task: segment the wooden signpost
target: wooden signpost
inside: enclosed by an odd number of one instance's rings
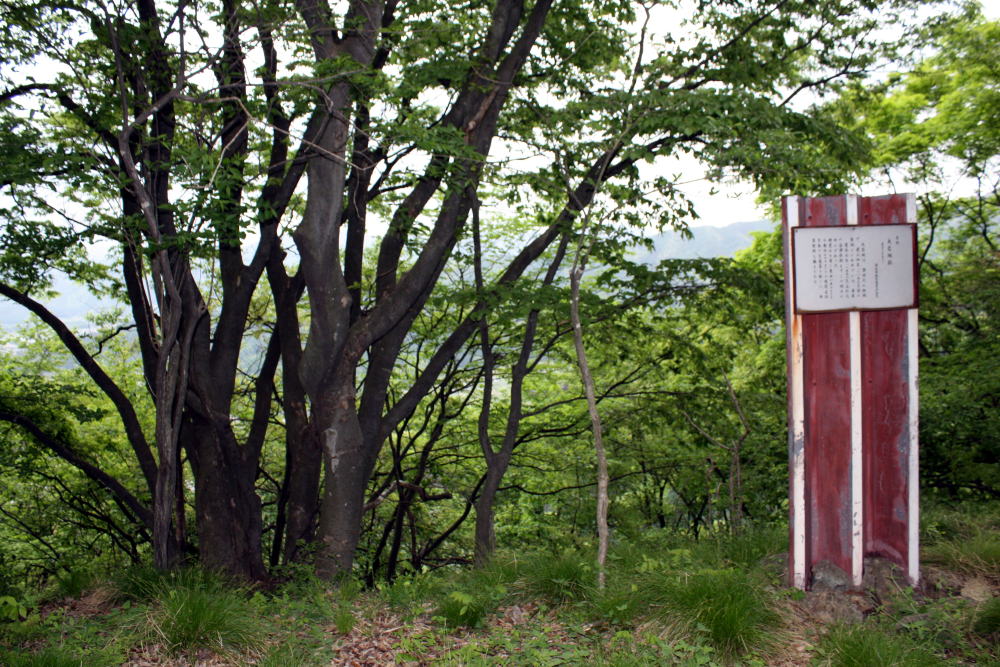
[[[886,558],[900,565],[913,585],[919,580],[918,543],[917,301],[916,216],[914,195],[863,197],[849,195],[818,198],[785,197],[782,204],[785,257],[789,401],[790,533],[789,572],[790,584],[804,590],[812,585],[815,567],[821,563],[839,568],[854,587],[862,586],[865,558],[873,556]]]

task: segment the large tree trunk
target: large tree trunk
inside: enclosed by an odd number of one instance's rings
[[[319,512],[319,485],[322,456],[321,446],[311,423],[296,425],[294,433],[290,432],[286,440],[286,466],[284,483],[285,491],[285,518],[284,541],[282,560],[286,563],[292,563],[300,560],[302,546],[311,543],[314,538],[317,519]],[[293,428],[291,424],[286,424],[289,429]]]
[[[495,551],[496,545],[494,508],[497,492],[506,470],[506,466],[490,465],[487,470],[486,479],[475,504],[475,533],[474,562],[477,567],[482,567],[489,563]]]
[[[319,533],[321,542],[316,564],[317,573],[324,579],[351,573],[355,551],[360,538],[365,492],[374,462],[366,451],[357,415],[353,382],[343,381],[316,406],[315,415],[323,459],[324,485],[321,503]]]
[[[185,440],[195,478],[195,509],[199,539],[200,561],[204,566],[245,580],[258,581],[266,579],[267,573],[263,563],[261,542],[262,532],[261,503],[255,488],[257,457],[246,448],[238,445],[228,425],[211,424],[199,417],[188,421],[189,437]]]
[[[343,220],[348,132],[354,93],[347,82],[337,82],[323,94],[322,108],[329,110],[314,144],[316,152],[308,162],[309,181],[304,219],[293,234],[301,259],[300,270],[305,280],[311,310],[310,333],[299,366],[299,377],[313,404],[313,416],[323,451],[325,478],[319,530],[320,549],[316,569],[325,577],[350,572],[360,535],[365,492],[382,439],[380,425],[359,417],[354,388],[355,372],[365,351],[376,348],[368,368],[392,368],[403,338],[433,289],[462,230],[483,163],[478,159],[437,154],[398,210],[378,254],[377,305],[357,321],[351,318],[352,296],[340,255],[340,227]],[[494,9],[493,21],[458,96],[441,122],[461,132],[468,147],[481,156],[488,155],[502,105],[539,34],[552,0],[539,0],[526,18],[519,0],[501,0]],[[364,67],[371,66],[384,15],[381,1],[353,0],[349,5],[346,30],[338,41],[321,3],[298,0],[298,10],[312,33],[313,50],[318,61],[348,56]],[[445,194],[432,228],[411,266],[399,276],[401,255],[414,222],[436,192]],[[373,415],[381,421],[387,384],[370,375],[365,381],[364,415]],[[368,202],[354,202],[347,209],[356,208]],[[520,24],[522,33],[511,43]]]

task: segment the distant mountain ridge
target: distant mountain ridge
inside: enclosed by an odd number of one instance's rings
[[[732,256],[736,251],[750,246],[753,240],[751,233],[759,231],[772,231],[774,223],[764,220],[759,220],[720,226],[706,226],[692,227],[693,238],[685,239],[679,233],[671,231],[665,232],[654,238],[654,251],[637,253],[637,259],[643,263],[653,265],[664,259],[671,258],[688,259]],[[107,307],[107,303],[92,295],[83,287],[72,283],[61,276],[56,276],[53,287],[59,296],[47,302],[50,309],[62,318],[71,326],[84,326],[88,313]],[[28,314],[24,308],[4,298],[0,298],[0,330],[12,330],[27,320]]]
[[[773,230],[775,223],[767,220],[756,220],[721,226],[702,226],[690,228],[693,235],[692,239],[686,239],[679,232],[667,231],[654,238],[654,251],[639,253],[637,259],[643,263],[653,265],[664,259],[683,259],[729,257],[739,250],[749,247],[753,241],[752,233],[757,232],[769,232]]]

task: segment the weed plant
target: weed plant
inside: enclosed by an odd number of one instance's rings
[[[455,578],[451,587],[439,590],[432,615],[449,627],[481,627],[489,614],[493,613],[502,602],[508,598],[510,587],[518,580],[519,564],[516,560],[500,556],[495,558],[486,566],[470,570]]]

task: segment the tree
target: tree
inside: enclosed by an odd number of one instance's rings
[[[996,344],[1000,307],[997,278],[1000,271],[997,239],[1000,234],[1000,136],[996,121],[1000,119],[999,71],[989,53],[1000,44],[1000,22],[984,20],[977,4],[968,4],[962,14],[930,23],[922,34],[923,56],[908,69],[880,83],[851,87],[833,106],[843,117],[849,115],[874,145],[872,169],[875,182],[904,180],[919,188],[921,306],[921,463],[923,483],[952,495],[1000,493],[1000,470],[995,462],[1000,451],[1000,429],[995,408],[998,400]]]
[[[496,303],[560,239],[580,233],[572,222],[598,198],[606,204],[594,260],[618,263],[629,240],[652,219],[678,220],[686,209],[672,179],[648,174],[641,164],[688,152],[721,172],[777,187],[822,182],[828,188],[855,164],[857,145],[823,114],[792,109],[795,95],[862,72],[879,54],[868,33],[881,12],[904,4],[868,2],[728,2],[699,6],[689,41],[663,33],[650,60],[630,80],[633,3],[496,0],[457,7],[441,2],[351,1],[336,9],[323,0],[243,6],[228,0],[215,7],[143,0],[108,5],[101,0],[52,3],[17,1],[5,4],[0,121],[5,131],[2,293],[42,318],[115,407],[151,502],[151,529],[156,565],[171,568],[195,542],[202,563],[251,579],[265,578],[258,480],[275,391],[281,397],[286,453],[277,520],[285,559],[300,558],[299,544],[316,539],[317,569],[329,578],[351,570],[362,527],[367,491],[385,440],[420,404]],[[450,329],[411,382],[389,400],[402,349],[460,247],[475,203],[504,201],[524,218],[523,246],[477,288],[476,307]],[[155,428],[145,429],[134,402],[96,360],[94,351],[43,305],[42,294],[55,269],[104,292],[124,294],[155,411]],[[276,311],[265,344],[246,345],[255,298],[266,287]],[[494,157],[497,142],[544,157],[526,171]],[[80,245],[100,238],[115,245],[115,268],[92,262]],[[188,473],[194,478],[195,532],[187,532],[178,497]],[[243,372],[252,375],[249,418],[236,421]],[[376,221],[388,227],[376,241]]]

